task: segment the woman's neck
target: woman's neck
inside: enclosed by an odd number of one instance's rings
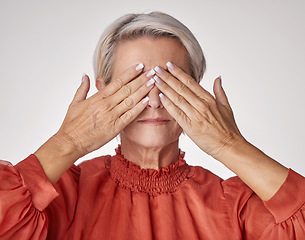
[[[141,145],[124,138],[121,138],[121,152],[128,161],[130,161],[139,166],[143,169],[154,169],[158,170],[162,167],[164,168],[168,166],[168,165],[177,161],[179,157],[180,152],[178,146],[178,140],[169,144],[165,146],[159,146],[149,147]]]

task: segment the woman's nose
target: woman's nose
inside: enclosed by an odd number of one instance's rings
[[[163,106],[160,99],[159,94],[160,94],[160,90],[155,86],[148,94],[149,100],[147,107],[158,109],[156,108],[163,108]]]

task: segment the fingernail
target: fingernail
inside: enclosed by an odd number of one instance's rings
[[[85,81],[86,73],[83,73],[82,77],[81,82],[84,82]]]
[[[159,84],[163,83],[162,82],[162,80],[156,75],[153,77],[156,83],[157,82]]]
[[[157,65],[154,69],[157,73],[162,74],[163,73],[162,69],[158,66]]]
[[[148,77],[152,77],[155,73],[154,69],[151,69],[147,74],[146,76]]]
[[[164,94],[162,93],[160,93],[159,96],[161,100],[164,100],[165,98]]]
[[[143,104],[145,104],[149,101],[149,97],[147,97],[149,96],[145,97],[142,101]]]
[[[149,87],[155,83],[155,81],[152,77],[147,83],[146,86]]]
[[[137,71],[138,71],[144,68],[144,67],[143,63],[141,63],[137,65],[135,69]]]
[[[220,83],[222,86],[222,79],[220,74],[218,77],[220,79]]]
[[[174,65],[170,62],[166,62],[168,63],[166,64],[169,69],[174,69]]]

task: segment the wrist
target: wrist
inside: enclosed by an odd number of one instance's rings
[[[242,136],[238,135],[233,135],[235,136],[231,136],[230,139],[225,139],[224,142],[223,146],[219,152],[214,156],[212,156],[213,158],[226,165],[226,162],[231,161],[233,160],[231,159],[238,155],[246,154],[246,152],[245,150],[255,146],[252,145],[243,138]]]
[[[37,150],[34,154],[37,158],[41,164],[47,177],[51,183],[56,183],[58,179],[62,176],[63,173],[69,169],[74,162],[78,160],[81,156],[79,152],[73,144],[69,140],[59,133],[57,133],[54,135]]]
[[[276,161],[268,156],[263,152],[244,139],[239,139],[229,148],[224,153],[219,160],[221,162],[229,169],[233,172],[246,184],[264,201],[266,201],[270,199],[280,187],[285,180],[289,170]]]
[[[63,133],[59,131],[50,138],[49,140],[52,145],[58,149],[58,153],[56,154],[60,154],[63,157],[74,159],[76,159],[75,161],[81,157],[85,155],[77,146],[69,135],[65,133]]]

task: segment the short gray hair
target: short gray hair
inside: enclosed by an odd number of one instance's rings
[[[191,69],[193,78],[199,83],[202,78],[206,68],[206,62],[201,48],[198,42],[190,30],[182,23],[170,15],[160,12],[149,12],[151,13],[133,14],[127,14],[121,17],[108,26],[101,36],[96,48],[95,51],[93,60],[94,64],[95,77],[102,77],[107,85],[111,81],[112,75],[112,69],[114,61],[116,47],[121,40],[131,39],[135,39],[143,36],[147,36],[155,38],[162,37],[174,38],[181,42],[184,46],[189,56],[189,62]]]

